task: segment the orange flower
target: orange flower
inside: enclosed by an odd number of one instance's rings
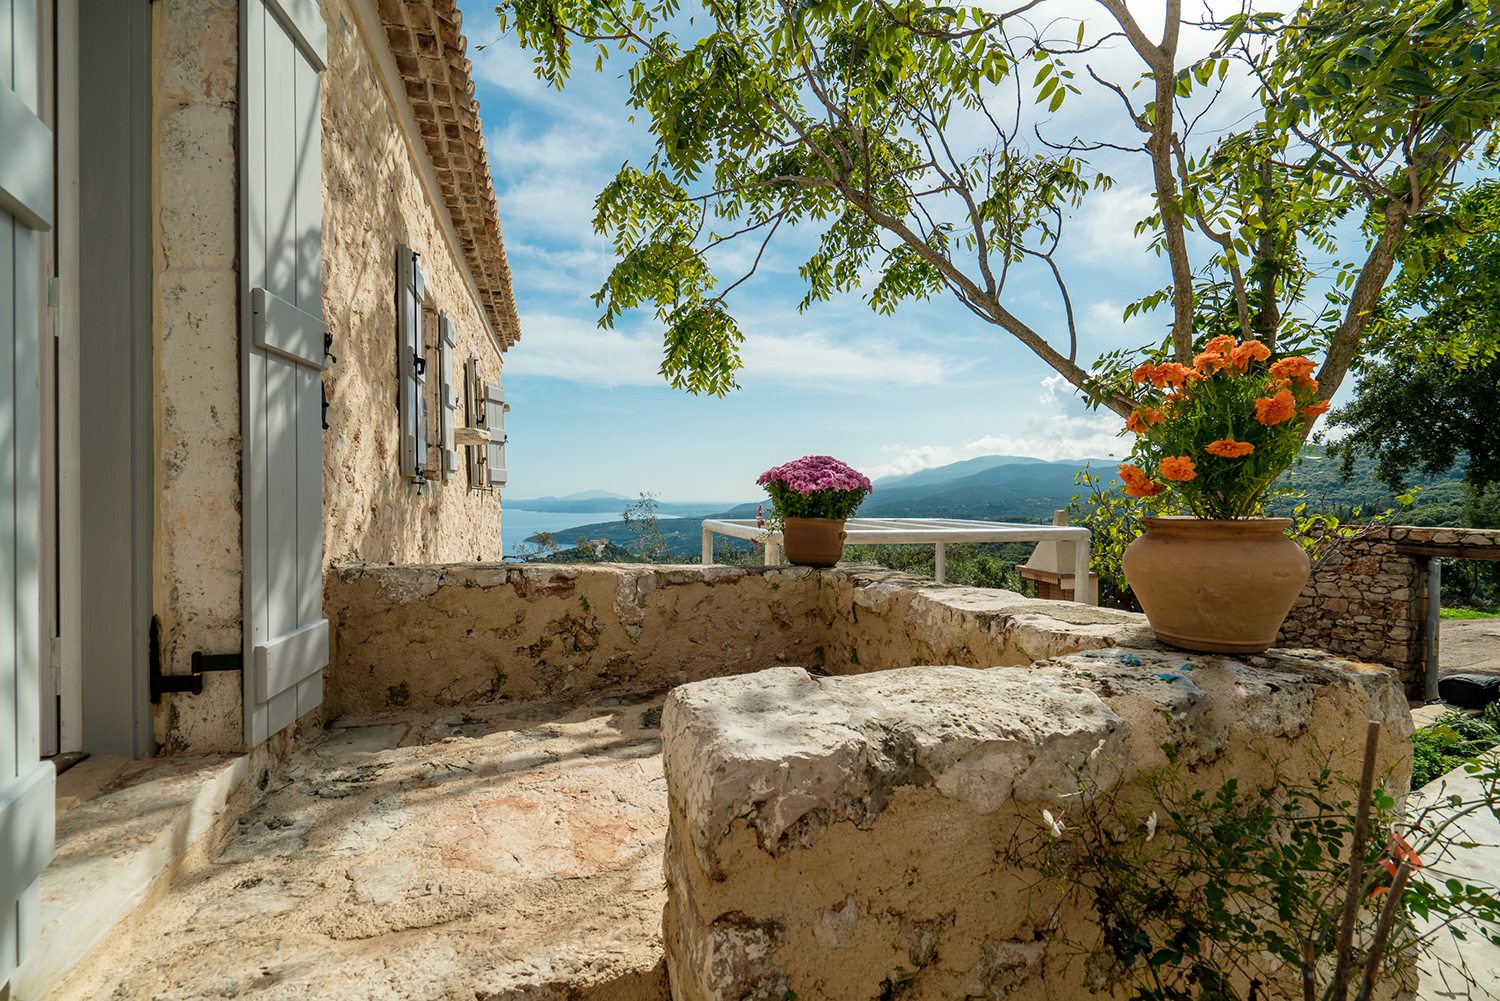
[[[1210,373],[1220,371],[1230,366],[1230,361],[1224,354],[1214,351],[1205,351],[1194,358],[1194,370],[1200,373]]]
[[[1415,850],[1407,840],[1399,835],[1391,835],[1390,850],[1396,860],[1409,863],[1413,869],[1420,869],[1425,866]]]
[[[1295,416],[1297,409],[1291,391],[1284,387],[1272,397],[1257,398],[1254,403],[1256,419],[1263,425],[1272,426],[1283,422]]]
[[[1164,490],[1162,485],[1151,482],[1143,470],[1136,466],[1127,464],[1119,466],[1119,474],[1125,485],[1125,492],[1127,496],[1138,498],[1155,496]]]
[[[1316,366],[1312,360],[1301,356],[1290,356],[1279,360],[1271,365],[1269,370],[1272,377],[1278,379],[1294,379],[1310,375]]]
[[[1167,479],[1179,482],[1187,482],[1196,478],[1196,471],[1195,464],[1191,458],[1186,456],[1169,456],[1163,458],[1158,464],[1158,468],[1161,474]]]
[[[1159,388],[1169,385],[1179,387],[1185,386],[1187,382],[1200,377],[1194,370],[1176,362],[1168,362],[1156,367],[1153,379],[1153,383]]]
[[[1236,339],[1231,335],[1220,335],[1211,339],[1204,347],[1204,353],[1230,354],[1236,349]]]
[[[1134,383],[1139,384],[1149,380],[1155,383],[1156,367],[1150,363],[1143,363],[1131,372],[1131,378]]]
[[[1142,434],[1152,426],[1160,423],[1166,419],[1166,415],[1160,410],[1146,407],[1142,407],[1131,413],[1127,419],[1126,424],[1127,429],[1137,434]]]
[[[1255,449],[1253,444],[1232,439],[1221,439],[1213,442],[1206,446],[1206,451],[1213,455],[1228,458],[1233,458],[1251,454]]]
[[[1265,361],[1270,355],[1270,349],[1259,340],[1248,340],[1234,348],[1231,354],[1231,359],[1235,368],[1242,372],[1247,370],[1251,362]]]
[[[1315,417],[1327,412],[1330,408],[1330,403],[1325,400],[1321,400],[1304,407],[1301,414],[1305,417]]]

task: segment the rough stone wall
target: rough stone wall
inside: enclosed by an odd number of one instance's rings
[[[1393,526],[1373,529],[1343,544],[1339,550],[1319,563],[1279,633],[1279,646],[1314,647],[1355,659],[1394,666],[1410,694],[1420,695],[1423,684],[1423,649],[1428,597],[1421,568],[1421,558],[1397,552],[1397,545],[1453,544],[1492,549],[1500,556],[1500,531]]]
[[[1248,790],[1282,779],[1308,778],[1325,762],[1357,776],[1367,717],[1386,723],[1383,758],[1392,791],[1404,790],[1403,745],[1412,721],[1391,673],[1300,651],[1242,660],[1123,649],[1076,654],[1024,668],[913,667],[850,678],[815,678],[795,666],[682,686],[668,696],[662,724],[669,807],[665,944],[674,1001],[805,998],[874,999],[1068,999],[1109,993],[1107,984],[1089,979],[1082,950],[1098,940],[1087,916],[1027,865],[1027,843],[1043,838],[1042,809],[1068,820],[1081,788],[1099,790],[1173,768],[1191,784],[1214,789],[1232,775]]]
[[[402,116],[403,91],[388,87],[379,58],[390,59],[377,19],[361,20],[359,0],[320,0],[328,31],[328,66],[322,81],[324,308],[338,362],[326,370],[330,429],[324,432],[325,560],[351,557],[380,562],[500,558],[500,497],[469,489],[465,462],[452,480],[417,487],[400,476],[397,457],[395,247],[402,242],[418,252],[433,304],[454,322],[456,375],[472,352],[487,380],[499,380],[502,357],[442,222],[447,210],[423,184],[421,137],[408,132]],[[241,566],[237,132],[239,4],[233,0],[160,0],[153,4],[154,340],[157,440],[154,610],[162,622],[163,671],[186,675],[193,650],[221,653],[241,648]],[[241,677],[225,672],[205,674],[203,695],[165,695],[155,717],[156,740],[165,751],[208,753],[242,748]],[[436,351],[427,383],[435,404]]]
[[[188,673],[193,650],[219,653],[241,648],[241,571],[239,347],[237,198],[238,4],[232,0],[160,0],[152,5],[154,178],[154,257],[153,352],[157,447],[153,610],[161,620],[163,668],[167,673]],[[236,673],[209,673],[201,695],[166,695],[155,718],[156,741],[168,750],[227,751],[241,746],[241,680]]]
[[[823,673],[852,674],[923,663],[935,657],[966,666],[1016,665],[1090,647],[1151,643],[1141,615],[935,583],[876,568],[766,568],[608,565],[527,567],[477,564],[406,566],[343,564],[329,571],[325,588],[333,626],[333,656],[324,681],[330,715],[517,699],[568,698],[615,691],[658,690],[681,683],[791,663],[805,664]]]
[[[382,56],[390,58],[380,26],[361,19],[358,0],[320,0],[328,31],[328,64],[323,83],[324,267],[325,311],[338,361],[324,375],[330,401],[324,443],[325,558],[400,563],[501,559],[500,499],[496,493],[470,491],[465,461],[452,479],[416,486],[400,475],[396,353],[396,246],[402,242],[418,253],[429,296],[455,325],[455,377],[461,379],[463,360],[474,354],[487,381],[500,380],[501,355],[474,296],[466,271],[441,222],[447,211],[422,181],[425,146],[403,125],[404,91],[384,77]],[[429,409],[436,403],[436,348],[429,351],[428,387]],[[430,425],[437,427],[437,410],[430,409]],[[458,419],[466,421],[462,393]]]

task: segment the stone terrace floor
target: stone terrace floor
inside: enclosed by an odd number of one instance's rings
[[[650,1001],[667,998],[659,930],[664,900],[662,846],[668,819],[658,737],[662,695],[599,700],[581,707],[489,707],[440,715],[397,715],[344,721],[301,745],[261,802],[244,816],[222,849],[182,875],[164,900],[116,933],[53,996],[62,999],[172,999],[252,996],[267,999],[463,999],[467,1001]]]

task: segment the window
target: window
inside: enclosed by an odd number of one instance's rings
[[[401,475],[419,483],[424,482],[427,457],[427,412],[425,395],[426,363],[423,333],[425,288],[416,253],[401,245],[397,250],[398,292],[397,352],[398,356],[400,443],[399,456]]]

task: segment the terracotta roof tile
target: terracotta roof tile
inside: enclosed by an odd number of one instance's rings
[[[474,93],[472,63],[466,58],[467,42],[461,31],[462,18],[454,0],[378,0],[379,15],[450,214],[490,324],[504,351],[520,339],[520,329],[511,276],[504,248],[496,196]]]

